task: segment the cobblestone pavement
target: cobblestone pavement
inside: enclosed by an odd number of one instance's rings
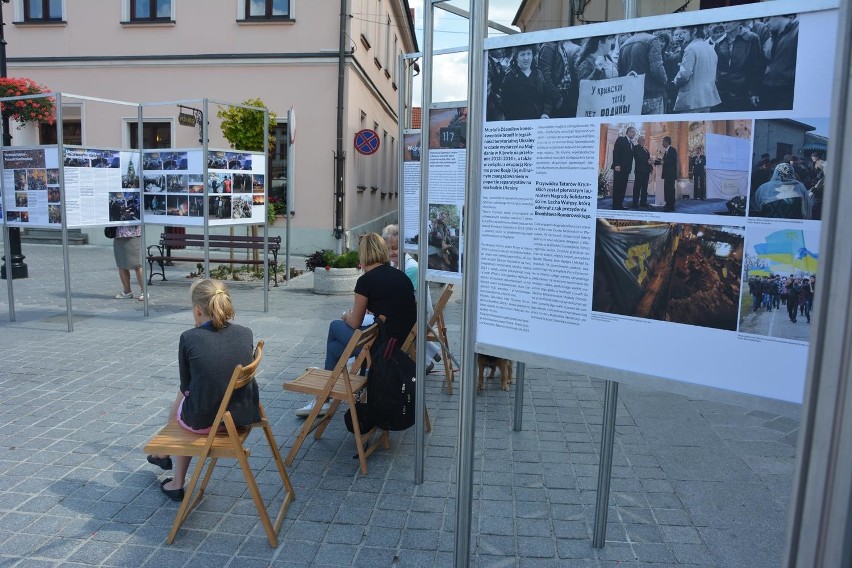
[[[360,475],[352,441],[340,419],[333,423],[319,442],[310,437],[289,471],[297,491],[275,550],[269,547],[237,467],[226,461],[219,466],[203,501],[169,546],[164,543],[177,506],[158,491],[159,471],[145,462],[141,447],[162,422],[177,385],[177,338],[193,322],[188,305],[188,264],[168,269],[168,281],[151,286],[150,316],[144,317],[140,301],[112,299],[119,286],[109,247],[81,246],[70,249],[75,331],[67,332],[62,251],[60,246],[24,244],[31,277],[14,281],[16,322],[10,322],[6,280],[0,286],[0,567],[99,566],[203,567],[302,566],[452,566],[454,544],[458,394],[444,394],[439,366],[427,382],[427,403],[434,430],[427,437],[425,483],[413,485],[414,431],[391,434],[392,449],[371,455],[368,475]],[[754,400],[740,406],[622,385],[620,395],[607,542],[601,551],[591,546],[603,393],[603,381],[528,365],[522,432],[511,431],[513,395],[492,384],[477,399],[471,566],[511,567],[776,567],[781,562],[800,408]],[[231,284],[239,322],[267,343],[258,381],[277,441],[287,452],[301,423],[292,412],[306,400],[282,389],[282,383],[324,359],[326,324],[350,304],[350,297],[322,297],[312,294],[310,273],[269,292],[269,313],[263,311],[262,286],[248,283]],[[258,446],[250,459],[266,499],[281,499],[269,455]],[[461,304],[457,295],[447,308],[448,326],[454,348],[458,350]]]

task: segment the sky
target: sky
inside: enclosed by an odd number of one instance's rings
[[[436,56],[434,60],[432,101],[439,102],[467,100],[467,52]],[[469,23],[466,19],[436,7],[434,11],[434,29],[433,42],[435,50],[459,47],[467,47]],[[489,19],[500,24],[510,27],[522,0],[489,0]],[[423,21],[426,5],[425,0],[409,0],[409,6],[415,10],[415,26],[419,49],[424,47]],[[420,77],[416,77],[413,93],[414,106],[420,106],[421,94],[421,86]],[[452,0],[448,4],[469,11],[469,0]],[[491,30],[491,35],[502,35],[502,33]]]

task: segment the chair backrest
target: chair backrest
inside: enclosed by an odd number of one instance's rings
[[[353,373],[359,369],[366,359],[368,367],[370,363],[370,356],[369,351],[378,334],[378,324],[374,323],[365,330],[356,330],[344,349],[332,372],[332,376],[336,377],[346,369],[348,360],[352,357],[354,352],[359,349],[361,349],[350,368]]]
[[[248,385],[255,376],[263,356],[263,351],[264,341],[260,340],[257,344],[251,363],[244,365],[239,364],[235,367],[216,416],[212,425],[210,433],[210,441],[214,437],[225,415],[234,391],[243,388]]]
[[[447,284],[438,300],[433,307],[433,311],[428,323],[428,328],[434,328],[435,324],[443,317],[443,311],[451,296],[453,291],[453,284]],[[408,354],[413,358],[415,354],[415,343],[417,332],[417,323],[415,323],[412,329],[401,346],[402,351]],[[427,338],[429,335],[429,329],[427,329]]]

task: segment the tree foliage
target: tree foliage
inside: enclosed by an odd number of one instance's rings
[[[263,151],[263,112],[234,106],[224,107],[220,106],[216,116],[222,120],[221,127],[223,135],[228,141],[233,149],[248,151]],[[246,99],[241,104],[254,107],[267,108],[261,99]],[[273,112],[269,112],[269,130],[277,125],[277,115]],[[274,139],[271,134],[267,133],[269,137],[269,145],[271,149],[274,145]]]

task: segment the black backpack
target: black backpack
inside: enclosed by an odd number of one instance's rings
[[[369,419],[371,423],[383,429],[397,431],[411,427],[415,421],[415,362],[400,349],[398,339],[391,337],[387,337],[382,329],[377,340],[373,345],[371,351],[371,365],[368,372],[367,393],[368,391],[367,406]]]

